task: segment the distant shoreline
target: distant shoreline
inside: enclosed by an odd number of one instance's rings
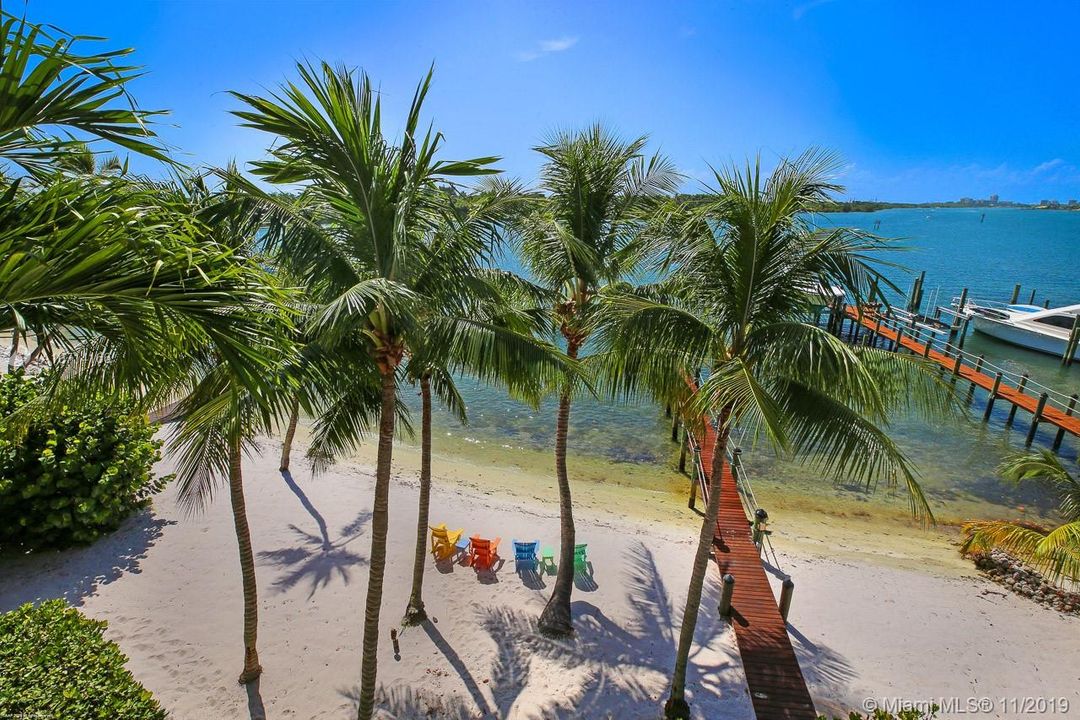
[[[891,209],[927,209],[948,208],[971,209],[996,209],[1000,208],[1013,209],[1080,211],[1080,203],[1074,200],[1064,203],[1056,201],[1048,201],[1040,203],[1023,203],[1008,201],[1000,201],[978,200],[965,198],[957,201],[943,201],[919,203],[910,203],[862,200],[840,201],[820,204],[814,207],[813,211],[827,213],[868,212]],[[708,202],[713,196],[705,194],[681,194],[677,198],[690,205]]]

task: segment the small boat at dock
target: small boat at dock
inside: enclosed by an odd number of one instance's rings
[[[1030,305],[984,303],[974,302],[965,305],[964,311],[970,312],[975,331],[1027,349],[1062,357],[1065,353],[1076,318],[1080,313],[1080,304],[1048,309]],[[1080,359],[1080,347],[1074,353],[1074,359]]]

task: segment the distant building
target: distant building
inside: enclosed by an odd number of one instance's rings
[[[1067,204],[1069,208],[1075,208],[1080,207],[1080,202],[1079,202],[1075,199],[1070,199]]]
[[[999,195],[997,194],[991,194],[989,197],[989,203],[992,205],[996,205],[999,201]]]

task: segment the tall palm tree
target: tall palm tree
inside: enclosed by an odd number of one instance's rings
[[[304,185],[300,201],[310,219],[279,239],[278,251],[291,265],[293,273],[328,300],[312,321],[311,331],[327,344],[359,339],[366,345],[376,373],[379,400],[377,456],[368,587],[364,620],[362,673],[357,716],[363,720],[372,717],[376,687],[379,622],[385,567],[389,490],[399,381],[410,340],[421,331],[434,338],[453,355],[488,351],[500,329],[472,318],[433,313],[411,284],[427,250],[424,240],[446,214],[446,195],[437,184],[447,177],[491,174],[492,157],[453,162],[436,159],[442,143],[442,134],[419,131],[420,113],[430,85],[431,72],[420,82],[405,120],[402,138],[396,144],[382,132],[381,103],[369,77],[323,63],[318,67],[298,65],[299,82],[287,84],[267,98],[233,92],[246,108],[235,113],[245,125],[279,138],[266,160],[252,164],[255,174],[272,183]],[[318,458],[350,450],[368,429],[351,403],[370,389],[370,375],[357,372],[356,386],[341,393],[316,422],[312,448]],[[532,342],[509,343],[502,364],[529,363],[544,356]]]
[[[693,563],[666,713],[669,718],[689,718],[684,682],[719,510],[721,481],[731,429],[738,423],[761,432],[781,451],[798,455],[829,475],[846,478],[903,480],[915,511],[929,517],[930,510],[906,458],[884,430],[889,409],[903,403],[930,413],[945,413],[951,405],[948,387],[918,359],[868,348],[851,348],[810,322],[815,288],[841,286],[857,300],[866,298],[872,286],[890,287],[873,256],[889,246],[877,238],[847,229],[816,231],[809,212],[839,188],[829,179],[837,164],[830,155],[812,152],[780,164],[769,177],[763,177],[759,164],[716,174],[718,189],[709,201],[689,211],[655,247],[661,254],[659,282],[612,294],[607,300],[601,344],[608,352],[608,375],[614,393],[648,392],[666,400],[681,400],[687,417],[713,416],[717,427],[708,500]],[[686,379],[703,368],[707,376],[692,397],[685,398]]]
[[[268,293],[259,301],[235,309],[245,315],[246,322],[263,330],[250,338],[244,356],[238,357],[214,335],[207,335],[202,343],[189,347],[181,345],[156,365],[157,379],[148,391],[160,402],[179,397],[174,412],[180,419],[169,444],[176,461],[180,505],[193,512],[203,509],[213,498],[216,487],[224,481],[229,490],[241,570],[244,604],[244,661],[238,682],[247,684],[262,673],[257,650],[258,602],[255,566],[243,484],[242,457],[258,435],[265,434],[302,398],[309,409],[315,407],[312,395],[302,390],[325,383],[322,373],[335,358],[324,354],[313,354],[306,363],[292,323],[292,304],[287,293]],[[186,178],[176,192],[187,201],[192,216],[206,227],[214,241],[237,252],[237,262],[256,263],[257,237],[266,223],[259,203],[227,182],[214,192],[201,176]],[[258,357],[261,371],[256,383],[251,381],[248,358]]]
[[[646,157],[643,153],[647,138],[623,139],[597,124],[580,131],[560,133],[535,149],[545,157],[539,188],[544,197],[514,220],[513,226],[518,237],[520,254],[533,278],[550,292],[549,317],[565,344],[565,352],[570,359],[579,359],[594,329],[600,294],[608,284],[624,281],[634,273],[641,257],[642,231],[659,203],[677,188],[680,177],[666,158],[658,154]],[[555,443],[555,459],[560,501],[560,550],[556,581],[550,598],[540,617],[539,628],[550,635],[565,635],[572,632],[570,604],[574,577],[573,555],[575,536],[571,490],[566,460],[570,411],[577,384],[569,379],[559,385]]]
[[[433,396],[462,423],[467,423],[466,408],[455,383],[455,376],[464,373],[509,390],[515,396],[537,406],[544,385],[553,381],[549,371],[564,359],[551,345],[532,340],[546,329],[543,314],[537,311],[544,291],[512,273],[491,267],[501,242],[501,227],[520,205],[520,190],[514,183],[483,183],[473,194],[450,197],[450,213],[430,235],[422,268],[411,285],[425,299],[436,326],[412,336],[408,350],[408,378],[419,386],[421,401],[421,465],[412,588],[405,614],[405,622],[412,625],[425,619],[423,592],[431,486],[431,417]],[[489,347],[450,346],[437,326],[447,316],[470,318],[492,330]],[[540,352],[549,354],[551,362],[526,364],[504,362],[515,355],[513,345],[532,342]],[[418,318],[425,323],[427,311]]]
[[[1044,484],[1058,495],[1059,510],[1064,522],[1055,528],[1049,529],[1028,523],[1008,521],[979,521],[966,523],[963,527],[964,540],[962,552],[982,551],[987,552],[996,548],[1003,550],[1035,568],[1046,573],[1055,581],[1063,579],[1080,582],[1080,477],[1069,472],[1055,454],[1047,449],[1033,452],[1022,451],[1005,458],[998,470],[1005,479],[1018,483],[1033,481]]]

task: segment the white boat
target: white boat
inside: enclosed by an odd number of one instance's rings
[[[976,331],[1014,345],[1060,357],[1064,355],[1076,317],[1080,314],[1080,304],[1048,309],[1022,305],[1003,305],[999,307],[989,307],[985,304],[974,304],[974,307],[968,306],[972,312],[972,321]],[[1080,359],[1080,347],[1073,358]]]

